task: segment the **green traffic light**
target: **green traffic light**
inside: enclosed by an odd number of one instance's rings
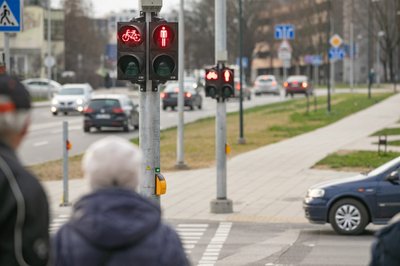
[[[170,56],[166,55],[162,55],[160,56],[159,56],[155,59],[153,64],[154,72],[158,75],[162,77],[166,77],[170,76],[173,72],[175,68],[175,63],[173,59]]]
[[[127,78],[134,78],[138,76],[140,72],[140,68],[138,59],[136,57],[129,55],[124,55],[126,56],[122,56],[118,62],[118,66]]]

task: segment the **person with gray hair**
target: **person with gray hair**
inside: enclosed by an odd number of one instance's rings
[[[74,206],[70,221],[61,227],[54,238],[53,257],[55,266],[83,265],[88,266],[100,265],[117,266],[131,265],[162,266],[185,266],[189,264],[179,238],[175,231],[161,221],[161,213],[160,208],[137,193],[137,189],[140,182],[140,168],[142,161],[142,153],[137,146],[124,139],[114,136],[110,136],[93,143],[87,150],[82,161],[82,167],[84,174],[84,178],[88,181],[91,192],[80,199]]]
[[[16,79],[6,75],[0,75],[0,240],[0,265],[5,265],[9,266],[48,265],[49,245],[49,209],[46,195],[42,187],[36,178],[23,167],[16,154],[16,150],[20,145],[28,130],[30,119],[30,110],[31,106],[30,95],[24,86]]]

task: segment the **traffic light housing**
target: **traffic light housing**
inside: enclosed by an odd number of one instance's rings
[[[118,80],[128,80],[134,83],[143,83],[146,79],[146,22],[118,22],[117,51],[117,70]]]
[[[226,99],[229,98],[234,97],[235,92],[234,89],[234,70],[226,67],[224,67],[220,70],[221,84],[221,94],[222,98]]]
[[[220,95],[221,82],[220,81],[220,74],[218,69],[216,68],[210,68],[205,70],[205,93],[206,97],[210,97],[214,99],[218,98]]]
[[[149,79],[155,81],[155,80],[163,82],[169,80],[178,80],[178,23],[174,22],[157,22],[150,22],[149,27],[150,40],[149,69]]]

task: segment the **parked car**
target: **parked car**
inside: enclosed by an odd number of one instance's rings
[[[177,107],[178,103],[179,82],[168,82],[163,92],[161,92],[160,96],[162,100],[162,107],[165,111],[169,106],[173,111]],[[194,89],[192,82],[188,82],[184,81],[184,106],[188,106],[193,111],[195,106],[199,109],[202,109],[202,97],[199,92],[199,90]]]
[[[249,88],[243,78],[242,85],[243,85],[243,89],[242,93],[243,95],[243,99],[251,100],[251,91],[250,86]],[[234,97],[236,98],[240,98],[240,81],[239,77],[235,77],[234,82],[234,90],[235,92]]]
[[[280,95],[280,91],[278,83],[276,80],[275,76],[271,75],[261,75],[256,78],[254,85],[254,91],[256,96],[258,96],[264,94],[269,94]]]
[[[129,132],[132,129],[139,129],[139,116],[138,105],[133,103],[133,102],[128,96],[121,94],[111,94],[107,95],[94,95],[84,110],[84,122],[83,126],[84,132],[90,132],[91,128],[95,128],[100,131],[104,127],[121,127],[125,132]]]
[[[287,80],[284,82],[285,94],[286,97],[290,95],[293,97],[294,94],[298,94],[299,93],[307,95],[305,96],[312,95],[313,93],[313,87],[307,76],[299,75],[295,75],[297,76],[289,76]]]
[[[51,112],[56,116],[60,111],[66,115],[71,112],[76,112],[83,113],[84,108],[91,98],[93,90],[89,83],[77,84],[67,84],[63,85],[59,93],[54,96],[51,102]]]
[[[31,79],[27,79],[22,81],[22,82],[26,87],[32,97],[37,98],[47,98],[52,97],[60,91],[62,87],[62,85],[57,82],[53,80],[46,79],[40,78],[35,78]]]
[[[303,203],[306,218],[312,223],[330,223],[334,230],[340,234],[353,235],[362,233],[369,223],[380,224],[385,224],[396,214],[400,212],[400,157],[390,161],[368,173],[358,175],[354,177],[331,181],[316,185],[309,189]]]

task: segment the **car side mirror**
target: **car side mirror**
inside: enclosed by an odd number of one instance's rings
[[[385,177],[385,180],[390,182],[393,183],[399,183],[400,179],[400,174],[398,170],[391,172],[390,174]]]

